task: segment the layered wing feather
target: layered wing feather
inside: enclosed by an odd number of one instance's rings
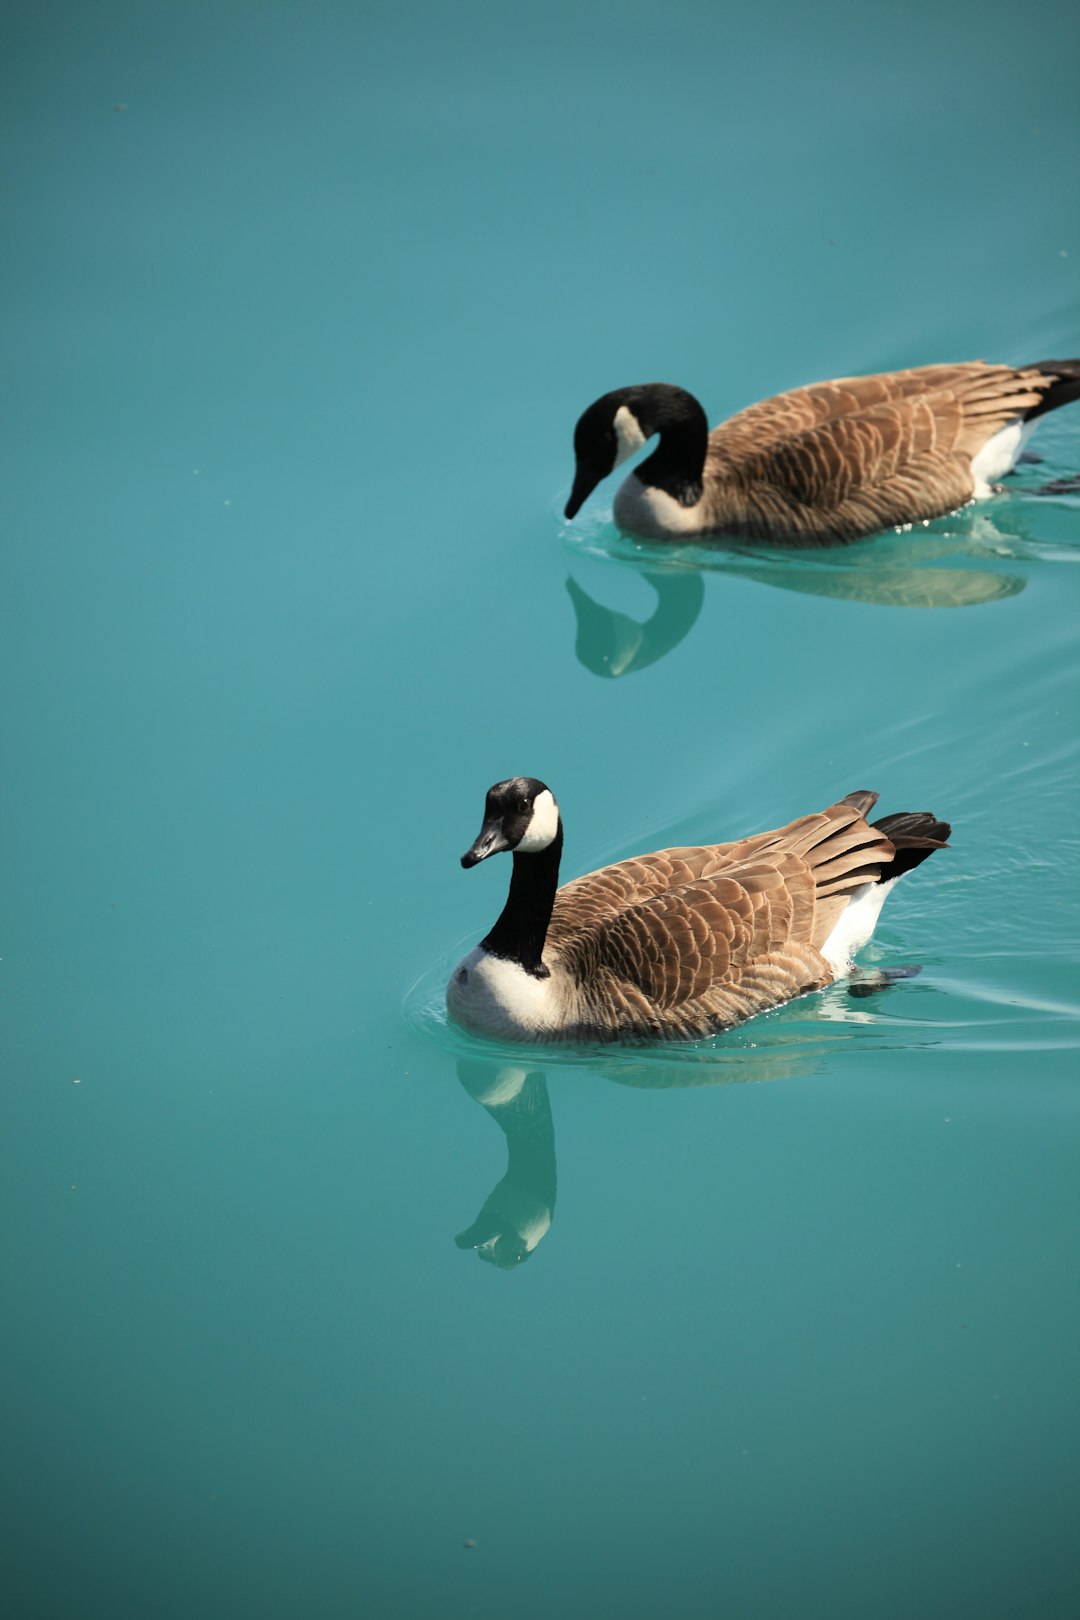
[[[1038,371],[976,363],[927,367],[811,385],[751,406],[715,429],[710,437],[706,469],[710,526],[749,537],[807,544],[835,544],[896,524],[938,517],[969,500],[975,491],[970,461],[997,430],[1036,409],[1055,379]]]
[[[854,891],[878,876],[894,855],[890,838],[864,821],[875,795],[862,793],[779,829],[728,844],[670,849],[610,866],[566,885],[557,896],[547,941],[580,994],[582,1024],[613,1017],[626,1032],[690,1034],[724,1026],[832,981],[833,971],[819,949]]]

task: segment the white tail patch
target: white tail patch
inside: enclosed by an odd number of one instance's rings
[[[847,907],[821,948],[821,953],[833,968],[837,977],[846,976],[851,970],[854,955],[872,936],[881,910],[887,895],[899,878],[895,877],[882,882],[868,882],[855,891]]]
[[[1034,425],[1017,418],[995,433],[972,460],[971,470],[975,483],[975,499],[984,499],[993,494],[992,484],[1011,471],[1033,430]]]

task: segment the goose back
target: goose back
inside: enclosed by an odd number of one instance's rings
[[[627,478],[616,495],[615,518],[627,530],[654,539],[716,532],[790,546],[821,546],[847,543],[882,529],[933,519],[992,492],[991,483],[1012,468],[1033,419],[1080,396],[1080,361],[1045,362],[1018,368],[979,361],[921,367],[812,384],[754,404],[716,427],[709,435],[698,497],[689,504],[650,482],[651,458]]]
[[[749,408],[712,432],[707,453],[705,487],[707,526],[760,539],[799,538],[803,544],[848,542],[870,532],[941,515],[964,504],[977,493],[973,462],[994,435],[1038,406],[1047,380],[1039,375],[980,363],[932,367],[813,385]]]
[[[833,981],[837,969],[821,952],[853,896],[880,879],[895,855],[889,835],[864,820],[877,795],[859,792],[817,814],[805,816],[783,828],[726,844],[674,848],[620,862],[575,880],[557,892],[544,957],[567,986],[566,1011],[579,1038],[598,1033],[682,1037],[702,1036]]]

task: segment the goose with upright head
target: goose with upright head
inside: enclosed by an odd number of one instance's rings
[[[854,953],[870,938],[885,897],[899,878],[947,843],[951,827],[928,813],[896,813],[870,825],[865,818],[878,796],[862,790],[782,828],[729,843],[666,849],[619,862],[557,887],[564,832],[558,805],[549,787],[535,778],[514,777],[489,789],[481,832],[460,861],[468,869],[498,852],[513,852],[513,869],[507,903],[493,928],[454,970],[447,988],[448,1012],[457,1023],[482,1033],[525,1042],[700,1038],[849,974]]]
[[[600,397],[581,415],[574,432],[575,478],[565,517],[572,519],[596,485],[649,440],[658,436],[657,448],[624,480],[615,497],[614,514],[620,529],[643,538],[676,540],[715,533],[792,546],[841,545],[887,528],[935,518],[994,492],[995,482],[1011,471],[1037,418],[1080,397],[1080,358],[1012,367],[978,362],[937,365],[819,383],[776,396],[746,408],[710,432],[703,407],[688,391],[662,382],[621,388]]]

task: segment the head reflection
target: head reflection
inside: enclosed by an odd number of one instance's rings
[[[617,678],[646,667],[662,658],[685,638],[698,618],[704,599],[704,581],[698,572],[683,570],[642,569],[641,576],[656,592],[658,604],[644,623],[594,600],[571,575],[565,581],[577,619],[576,657],[590,672],[605,678]]]

